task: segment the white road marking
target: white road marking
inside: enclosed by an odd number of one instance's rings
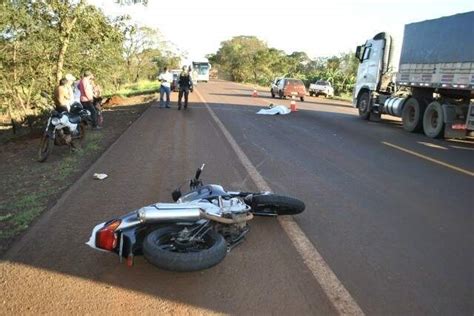
[[[474,172],[469,171],[441,161],[435,159],[404,148],[387,142],[383,142],[381,143],[388,146],[399,150],[410,154],[415,156],[429,161],[448,168],[459,172],[470,176],[474,176]]]
[[[341,315],[365,315],[357,303],[337,277],[314,246],[291,216],[281,216],[277,219],[287,234],[300,255],[301,255],[305,264],[311,272],[321,287],[336,310]],[[253,181],[261,191],[271,191],[270,187],[257,170],[229,132],[199,92],[200,91],[194,90],[201,101],[207,108],[211,116],[219,127],[227,140],[237,155],[239,159]]]
[[[469,151],[474,151],[474,148],[465,147],[461,146],[457,146],[451,145],[449,146],[456,149],[468,150]]]
[[[438,145],[432,143],[424,142],[419,141],[418,143],[424,145],[428,147],[435,148],[437,149],[448,150],[448,148]]]

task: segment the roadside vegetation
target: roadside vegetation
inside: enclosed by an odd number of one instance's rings
[[[26,230],[38,216],[51,207],[64,191],[80,177],[90,166],[127,128],[147,107],[150,101],[156,98],[156,94],[136,97],[119,98],[120,104],[111,106],[104,109],[104,129],[98,132],[87,129],[85,139],[79,149],[72,153],[67,146],[56,146],[45,164],[36,162],[39,140],[34,134],[27,137],[17,137],[1,144],[0,159],[0,186],[3,190],[0,190],[0,255],[5,251],[14,239]]]
[[[141,80],[141,81],[124,85],[121,89],[116,91],[106,92],[106,96],[119,95],[124,97],[128,97],[137,95],[152,94],[158,91],[160,85],[158,81],[154,80]]]
[[[252,83],[268,87],[276,77],[291,77],[303,80],[307,87],[319,79],[330,81],[334,87],[336,96],[346,99],[350,96],[354,85],[358,65],[358,61],[353,53],[344,53],[338,56],[310,59],[305,52],[294,52],[288,55],[284,52],[275,48],[268,47],[266,43],[254,36],[238,36],[223,42],[216,54],[207,55],[214,68],[217,68],[220,78],[224,78],[238,82]]]
[[[135,25],[125,16],[112,19],[105,16],[102,11],[82,0],[49,1],[7,0],[0,3],[0,122],[4,126],[15,125],[20,126],[27,125],[31,117],[41,116],[42,112],[51,110],[51,101],[41,96],[41,92],[47,92],[50,96],[60,79],[67,73],[71,73],[77,78],[86,70],[90,70],[95,74],[96,80],[108,94],[137,92],[141,89],[149,91],[152,87],[145,87],[139,84],[131,87],[130,85],[155,78],[159,68],[165,65],[177,67],[181,58],[171,52],[159,30]],[[123,88],[136,90],[122,92]],[[115,1],[120,6],[123,1]]]

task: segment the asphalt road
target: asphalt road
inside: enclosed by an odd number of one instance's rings
[[[365,122],[358,119],[355,110],[341,102],[308,97],[304,103],[298,102],[299,111],[286,116],[256,116],[257,110],[271,102],[289,105],[289,100],[272,99],[262,91],[257,99],[250,96],[252,89],[238,84],[217,81],[197,85],[199,92],[274,192],[296,196],[306,202],[307,210],[294,219],[366,315],[395,314],[473,315],[473,278],[474,142],[432,141],[422,135],[405,133],[397,121]],[[254,220],[246,242],[232,251],[221,264],[211,269],[195,273],[172,273],[155,268],[139,257],[133,269],[120,264],[115,256],[94,251],[85,245],[93,225],[113,216],[156,201],[170,201],[170,193],[182,180],[190,177],[197,166],[205,162],[204,180],[237,190],[252,190],[257,188],[207,109],[194,92],[188,111],[150,107],[30,231],[7,254],[0,265],[1,279],[2,313],[53,312],[97,313],[102,312],[277,314],[336,314],[334,307],[277,221],[265,218]],[[93,172],[106,172],[110,177],[103,181],[92,180]]]

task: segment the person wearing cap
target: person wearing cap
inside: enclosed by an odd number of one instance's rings
[[[61,112],[69,111],[69,109],[71,102],[72,96],[68,87],[68,81],[66,78],[62,78],[59,82],[59,85],[55,88],[53,100],[54,100],[56,111]]]
[[[92,127],[95,129],[99,129],[97,122],[97,112],[93,104],[94,94],[92,81],[93,79],[93,75],[91,71],[85,71],[83,77],[79,83],[80,97],[80,101],[84,108],[90,111],[92,120]]]

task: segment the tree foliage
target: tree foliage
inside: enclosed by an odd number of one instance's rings
[[[358,62],[353,53],[344,53],[338,56],[334,56],[327,58],[310,59],[305,52],[294,52],[288,55],[284,52],[274,48],[268,47],[266,43],[253,36],[237,36],[229,40],[222,42],[218,51],[214,54],[208,55],[210,62],[219,69],[220,74],[232,80],[240,82],[249,82],[267,85],[276,77],[280,77],[287,76],[302,79],[307,85],[311,82],[321,79],[329,80],[333,85],[337,94],[348,93],[351,91],[355,82],[355,77],[357,70]]]
[[[119,88],[121,84],[145,78],[152,78],[161,64],[175,57],[167,49],[158,30],[131,25],[127,17],[108,18],[97,8],[88,4],[85,0],[6,0],[0,3],[0,113],[7,113],[12,120],[20,121],[26,116],[51,106],[51,101],[41,97],[41,92],[45,91],[52,95],[52,91],[64,74],[71,73],[78,78],[86,70],[92,70],[100,84],[109,91]],[[121,4],[135,3],[127,0]],[[138,1],[145,4],[147,1]]]

